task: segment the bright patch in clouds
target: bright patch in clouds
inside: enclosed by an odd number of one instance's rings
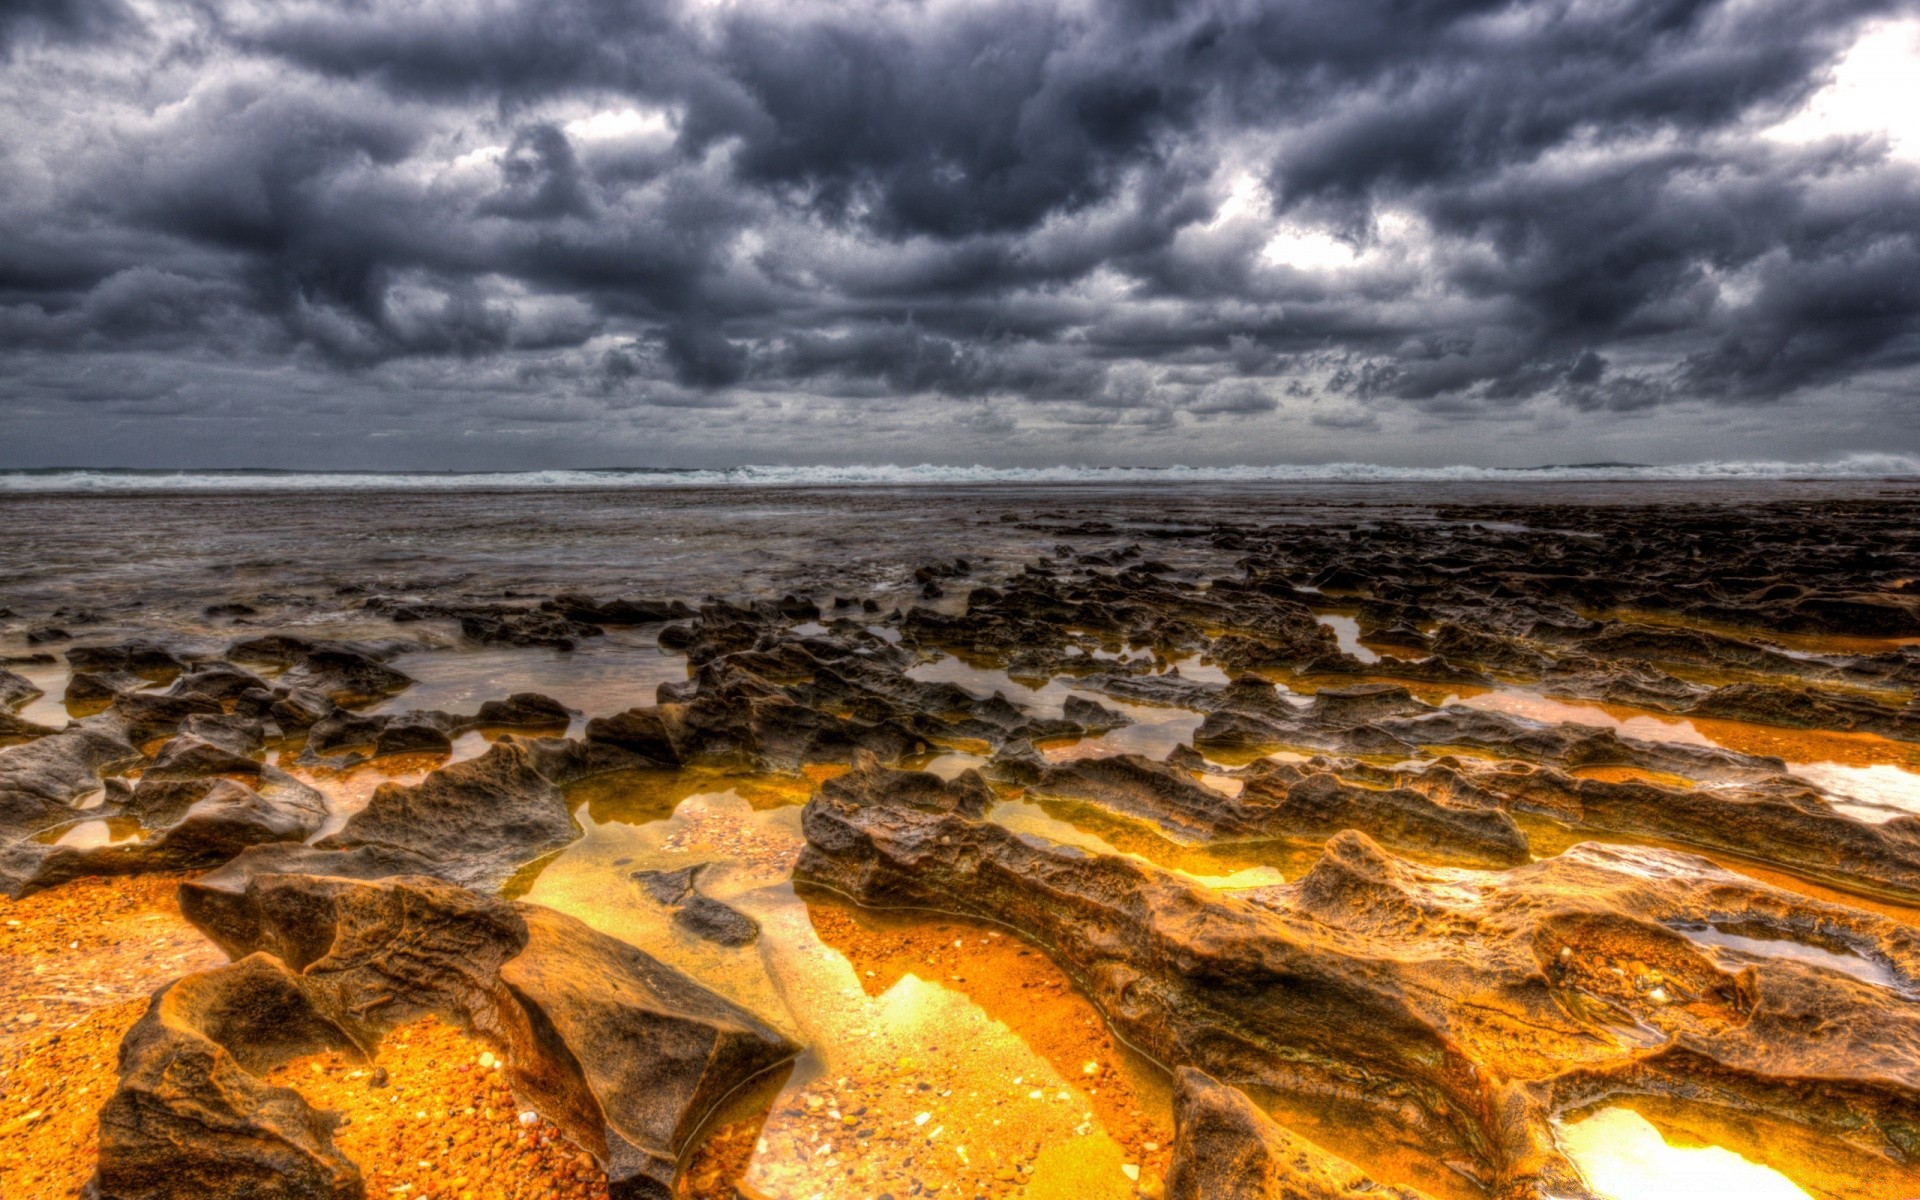
[[[1349,244],[1323,231],[1284,223],[1277,234],[1263,246],[1262,257],[1271,264],[1313,271],[1335,269],[1352,265],[1358,260],[1354,248]]]
[[[644,110],[627,108],[597,112],[590,116],[569,122],[564,127],[565,133],[577,140],[598,140],[663,135],[671,132],[671,123],[667,111],[656,109]]]
[[[1816,93],[1798,114],[1769,131],[1771,137],[1800,144],[1832,136],[1885,134],[1894,157],[1920,162],[1920,17],[1871,25],[1836,66],[1831,83]]]

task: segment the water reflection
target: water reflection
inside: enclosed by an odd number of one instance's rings
[[[950,656],[909,668],[909,676],[923,682],[953,683],[984,699],[997,692],[1035,716],[1055,718],[1062,716],[1066,700],[1071,696],[1093,701],[1128,717],[1131,723],[1116,730],[1081,739],[1043,744],[1040,748],[1048,758],[1059,761],[1132,752],[1158,759],[1182,744],[1188,744],[1204,718],[1202,714],[1185,709],[1131,703],[1075,687],[1072,677],[1056,678],[1038,686],[1012,679],[1003,669],[973,665]],[[1180,666],[1182,677],[1197,678],[1187,663]]]
[[[988,819],[1019,834],[1100,854],[1118,855],[1165,869],[1196,883],[1220,890],[1253,888],[1286,882],[1282,865],[1299,873],[1318,856],[1318,849],[1268,842],[1223,845],[1183,845],[1169,840],[1151,825],[1111,814],[1091,805],[1071,801],[1019,800],[997,803]]]
[[[575,651],[563,652],[538,648],[492,647],[424,650],[399,656],[391,665],[416,679],[414,686],[374,707],[374,712],[401,712],[414,709],[433,709],[461,713],[475,712],[480,704],[519,691],[540,692],[587,716],[604,716],[655,703],[660,683],[685,681],[687,674],[685,657],[660,651],[653,632],[614,628],[603,637],[583,640]]]
[[[1706,1197],[1737,1197],[1741,1200],[1812,1200],[1811,1195],[1780,1173],[1718,1146],[1679,1147],[1668,1142],[1654,1125],[1629,1108],[1607,1108],[1561,1127],[1561,1145],[1598,1195],[1608,1200],[1702,1200]]]

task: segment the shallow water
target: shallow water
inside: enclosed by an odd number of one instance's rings
[[[1813,1200],[1809,1194],[1780,1173],[1717,1146],[1677,1146],[1668,1142],[1654,1125],[1628,1108],[1608,1108],[1561,1128],[1562,1145],[1586,1175],[1591,1186],[1606,1200],[1705,1200],[1710,1197],[1744,1200]]]
[[[585,639],[572,652],[538,648],[452,646],[400,655],[388,664],[416,679],[414,685],[368,710],[375,712],[402,712],[415,709],[434,709],[458,713],[473,713],[482,702],[501,698],[503,686],[545,694],[584,716],[606,715],[655,703],[657,685],[687,678],[685,657],[660,650],[655,641],[656,629],[636,630],[615,628],[602,637]]]
[[[583,809],[585,836],[541,869],[523,898],[569,913],[686,971],[794,1035],[809,1050],[772,1104],[743,1183],[757,1196],[865,1195],[888,1184],[963,1185],[1007,1172],[1036,1186],[1084,1188],[1058,1194],[1128,1196],[1132,1189],[1120,1166],[1149,1166],[1171,1138],[1165,1083],[1156,1067],[1112,1042],[1092,1008],[1047,958],[1004,931],[933,913],[857,914],[829,896],[798,897],[787,880],[801,844],[796,806],[751,803],[737,786],[696,792],[661,814],[643,790],[626,803],[603,792],[599,807],[625,815],[598,822]],[[733,950],[680,931],[632,876],[635,871],[673,870],[700,863],[714,864],[698,876],[699,889],[757,921],[757,943]]]
[[[1680,925],[1674,928],[1698,944],[1733,952],[1726,957],[1736,963],[1752,960],[1785,959],[1839,973],[1878,986],[1906,993],[1912,991],[1907,982],[1883,963],[1854,953],[1838,951],[1785,936],[1759,936],[1734,932],[1711,926]]]
[[[1202,714],[1185,709],[1132,703],[1075,687],[1071,677],[1056,678],[1039,687],[1013,680],[1003,669],[971,665],[950,655],[910,668],[906,674],[919,681],[954,683],[983,699],[997,693],[1040,717],[1060,717],[1070,695],[1096,702],[1129,718],[1131,723],[1100,735],[1069,741],[1047,743],[1038,747],[1050,759],[1059,761],[1129,752],[1160,760],[1177,747],[1188,743],[1204,718]],[[1189,663],[1177,665],[1182,677],[1201,682],[1216,682],[1208,676],[1218,670]]]

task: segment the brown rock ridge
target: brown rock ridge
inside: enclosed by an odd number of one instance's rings
[[[1166,1182],[1165,1200],[1427,1200],[1424,1192],[1378,1184],[1352,1165],[1312,1145],[1269,1118],[1242,1093],[1193,1068],[1184,1066],[1175,1072],[1174,1109],[1176,1140]]]
[[[1173,1066],[1193,1066],[1231,1082],[1386,1107],[1397,1124],[1501,1200],[1579,1194],[1577,1176],[1555,1148],[1550,1116],[1602,1090],[1691,1099],[1728,1112],[1792,1124],[1844,1142],[1883,1179],[1907,1179],[1920,1144],[1920,1021],[1908,999],[1920,980],[1920,944],[1911,930],[1878,916],[1777,891],[1678,852],[1583,844],[1554,859],[1498,872],[1423,867],[1389,855],[1353,831],[1332,838],[1318,866],[1294,884],[1236,894],[1216,893],[1135,861],[1041,843],[969,816],[978,781],[953,785],[868,765],[819,789],[802,817],[808,841],[795,877],[873,905],[933,907],[1006,923],[1049,950],[1128,1039]],[[1694,926],[1843,949],[1862,972],[1720,949]]]

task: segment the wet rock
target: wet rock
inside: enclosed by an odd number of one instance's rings
[[[755,921],[734,909],[699,892],[694,881],[706,864],[671,871],[635,871],[631,876],[655,901],[672,910],[672,920],[676,925],[697,937],[725,946],[738,947],[750,944],[759,936],[759,926]]]
[[[243,944],[251,947],[262,943],[218,932],[225,919],[213,914],[213,909],[243,897],[254,876],[278,874],[319,876],[372,881],[407,875],[436,876],[439,863],[408,851],[376,846],[363,846],[348,850],[323,849],[298,843],[277,843],[249,847],[223,865],[183,884],[179,899],[183,913],[213,939],[230,936],[229,952]]]
[[[371,747],[381,734],[392,722],[393,718],[386,715],[365,715],[342,711],[334,711],[313,722],[307,729],[303,753],[316,757],[336,754],[358,747]]]
[[[462,634],[472,641],[487,644],[529,647],[540,646],[564,651],[573,649],[581,638],[598,636],[602,633],[598,626],[568,619],[555,613],[535,611],[520,611],[467,615],[460,620]]]
[[[87,715],[103,710],[122,694],[136,691],[146,686],[148,681],[128,672],[96,672],[76,671],[70,676],[63,695],[63,703],[71,713]]]
[[[808,843],[794,872],[797,882],[828,887],[872,906],[933,905],[1010,925],[1055,954],[1124,1037],[1166,1063],[1195,1066],[1238,1082],[1363,1092],[1367,1078],[1404,1080],[1401,1094],[1417,1097],[1419,1137],[1456,1147],[1488,1175],[1513,1184],[1553,1172],[1549,1133],[1489,1095],[1476,1067],[1428,1015],[1410,1006],[1388,962],[1334,946],[1262,909],[1200,889],[1131,860],[1035,843],[995,825],[925,804],[895,804],[890,793],[896,773],[873,770],[857,802],[851,789],[819,792],[802,813]]]
[[[1357,830],[1396,850],[1433,860],[1485,867],[1514,866],[1529,861],[1529,844],[1509,815],[1494,807],[1473,807],[1441,802],[1413,789],[1353,786],[1330,772],[1307,772],[1282,767],[1247,782],[1236,804],[1261,816],[1264,829],[1296,837],[1326,839],[1344,830]]]
[[[1719,687],[1682,709],[1690,715],[1794,728],[1870,733],[1908,741],[1920,741],[1920,722],[1901,710],[1861,697],[1837,693],[1824,693],[1808,687],[1745,683]]]
[[[558,788],[535,769],[527,749],[516,742],[495,742],[484,755],[438,769],[417,785],[382,784],[359,813],[354,814],[339,831],[319,843],[324,848],[348,849],[366,844],[411,851],[446,865],[441,873],[464,884],[488,890],[496,889],[521,866],[575,841],[581,835]]]
[[[1371,683],[1339,687],[1321,688],[1314,696],[1311,708],[1312,719],[1335,727],[1358,725],[1372,720],[1430,711],[1430,706],[1414,698],[1404,685],[1385,683]],[[1275,710],[1272,705],[1258,706],[1242,704],[1243,708],[1271,713]]]
[[[181,733],[163,745],[142,772],[142,781],[157,780],[192,779],[216,775],[259,776],[262,764],[248,754],[239,753],[192,733]]]
[[[1024,770],[997,761],[998,774],[1009,781],[1023,783],[1029,795],[1088,802],[1119,813],[1151,820],[1183,838],[1196,841],[1219,837],[1250,836],[1263,832],[1262,816],[1229,797],[1196,782],[1185,770],[1135,754],[1078,759],[1058,765],[1030,764]]]
[[[445,757],[452,753],[452,742],[448,735],[432,725],[421,723],[396,722],[381,729],[373,744],[373,756],[411,755]]]
[[[0,709],[0,748],[46,736],[57,731],[57,727],[49,726],[26,720],[11,712]]]
[[[1063,703],[1063,718],[1090,733],[1106,732],[1133,724],[1130,717],[1085,698],[1069,695]]]
[[[1179,838],[1200,841],[1242,838],[1288,838],[1320,841],[1348,828],[1362,831],[1393,848],[1436,860],[1491,868],[1528,861],[1528,844],[1512,820],[1491,801],[1469,806],[1442,801],[1414,789],[1349,784],[1330,771],[1267,763],[1243,775],[1244,785],[1236,796],[1197,783],[1189,768],[1133,755],[1081,759],[1059,765],[994,761],[996,776],[1025,786],[1028,795],[1081,801],[1154,822]]]
[[[599,1159],[609,1175],[609,1195],[622,1200],[664,1200],[671,1195],[678,1164],[704,1118],[742,1083],[792,1059],[799,1047],[756,1017],[640,951],[550,910],[520,905],[530,935],[526,951],[505,964],[500,973],[526,1017],[511,1033],[511,1074],[517,1089]]]
[[[318,830],[326,815],[319,795],[301,785],[271,789],[269,795],[224,777],[202,781],[201,794],[173,819],[156,825],[154,834],[137,841],[87,847],[18,842],[0,848],[0,891],[16,897],[83,877],[200,869],[223,864],[249,845],[302,840]]]
[[[658,766],[677,766],[682,762],[667,717],[659,708],[635,708],[611,717],[590,719],[587,723],[584,735],[586,742],[603,744],[617,748]]]
[[[195,714],[182,723],[181,734],[198,738],[235,754],[253,756],[262,750],[269,732],[265,724],[259,719],[236,714],[230,715]]]
[[[1494,873],[1423,867],[1390,855],[1358,832],[1337,835],[1312,871],[1294,883],[1231,896],[1195,886],[1133,860],[1050,845],[928,803],[892,801],[893,774],[875,771],[865,786],[819,791],[802,814],[807,840],[795,877],[877,906],[935,906],[1010,925],[1057,957],[1126,1038],[1174,1066],[1194,1066],[1224,1081],[1381,1106],[1380,1122],[1504,1196],[1580,1195],[1577,1179],[1554,1148],[1551,1115],[1605,1095],[1672,1096],[1720,1107],[1735,1121],[1763,1117],[1844,1138],[1899,1172],[1908,1156],[1916,1098],[1906,1051],[1920,1024],[1903,991],[1920,974],[1920,939],[1894,920],[1772,889],[1685,853],[1582,844],[1554,858]],[[1892,966],[1889,987],[1792,957],[1728,956],[1677,931],[1697,921],[1769,937],[1812,938]]]
[[[652,899],[664,906],[674,906],[683,903],[694,891],[694,878],[704,864],[669,871],[645,870],[632,872],[630,877],[642,887]]]
[[[508,729],[533,731],[555,729],[564,730],[570,723],[573,713],[558,701],[539,693],[524,692],[511,694],[506,700],[490,700],[482,703],[473,719],[474,728]]]
[[[139,763],[141,757],[126,737],[124,725],[108,714],[69,723],[66,727],[20,745],[0,749],[0,842],[30,835],[77,819],[80,813],[74,802],[101,788],[103,772]]]
[[[606,626],[636,626],[684,619],[695,615],[694,610],[682,602],[623,598],[600,602],[580,593],[565,593],[554,597],[552,603],[556,611],[571,621]]]
[[[659,764],[613,745],[566,738],[519,738],[509,734],[502,741],[511,740],[524,747],[534,768],[557,786],[564,788],[588,778],[618,772],[656,769]]]
[[[1544,814],[1585,829],[1655,838],[1768,863],[1854,893],[1920,902],[1920,818],[1905,816],[1873,825],[1841,815],[1813,788],[1781,778],[1743,787],[1681,788],[1642,782],[1576,778],[1552,767],[1511,763],[1472,771],[1467,778],[1512,810]]]
[[[251,691],[267,689],[266,682],[258,675],[230,663],[215,661],[194,664],[174,681],[171,692],[177,695],[198,695],[221,701],[236,700]]]
[[[181,910],[231,957],[266,952],[297,973],[304,994],[369,1055],[388,1031],[429,1014],[448,1015],[497,1042],[506,1035],[500,1013],[514,1003],[498,977],[503,964],[527,947],[527,924],[514,905],[424,874],[369,879],[292,873],[273,869],[301,865],[368,871],[408,865],[408,859],[391,854],[334,860],[282,853],[260,854],[207,880],[182,884]]]
[[[1329,1154],[1277,1124],[1240,1092],[1189,1066],[1174,1073],[1174,1111],[1176,1138],[1166,1181],[1165,1200],[1425,1200],[1424,1194],[1412,1189],[1379,1185],[1350,1164]]]
[[[279,688],[265,713],[280,726],[289,730],[307,730],[334,713],[338,707],[327,695],[311,689]]]
[[[291,689],[316,691],[338,706],[349,707],[373,702],[404,691],[413,681],[410,677],[357,650],[341,647],[316,647],[305,654],[282,678],[281,683]]]
[[[360,1172],[332,1143],[338,1117],[311,1108],[294,1090],[264,1085],[254,1075],[295,1056],[330,1050],[356,1051],[350,1040],[314,1008],[287,967],[268,956],[259,955],[182,979],[162,990],[121,1044],[119,1087],[100,1112],[99,1163],[88,1193],[99,1200],[361,1200],[365,1191]]]
[[[12,672],[0,668],[0,709],[11,709],[20,707],[43,694],[42,690],[25,678]]]
[[[75,646],[67,648],[66,659],[74,671],[94,673],[125,673],[137,676],[148,682],[168,683],[187,670],[188,664],[163,645],[142,638],[114,644],[99,646]]]
[[[259,637],[243,639],[230,644],[223,657],[238,663],[255,663],[283,669],[293,666],[321,643],[289,635],[268,635]]]
[[[1807,597],[1792,604],[1780,623],[1781,628],[1859,636],[1892,637],[1920,636],[1920,601],[1913,597],[1887,594],[1859,593],[1855,594],[1826,594]]]
[[[274,947],[290,955],[296,989],[357,1046],[370,1046],[388,1028],[424,1010],[450,1016],[504,1049],[513,1088],[607,1169],[611,1196],[666,1200],[691,1138],[714,1108],[744,1082],[791,1059],[799,1047],[756,1017],[647,955],[574,920],[535,905],[510,905],[420,876],[366,880],[281,873],[271,869],[298,861],[261,854],[187,889],[182,906],[233,954]]]
[[[128,738],[138,747],[156,740],[171,737],[193,716],[223,716],[224,710],[220,702],[204,696],[192,695],[177,696],[143,692],[130,692],[115,696],[109,709],[125,723]]]
[[[885,768],[873,756],[863,756],[854,762],[854,769],[821,784],[820,795],[860,809],[876,806],[897,806],[933,814],[950,814],[975,819],[984,818],[995,803],[994,793],[977,772],[964,772],[951,781],[924,771],[898,771]]]
[[[1625,766],[1677,775],[1698,781],[1731,782],[1763,780],[1780,775],[1786,766],[1779,758],[1747,755],[1715,748],[1623,738],[1610,729],[1567,724],[1551,725],[1454,704],[1428,715],[1377,721],[1375,726],[1409,745],[1472,748],[1508,758],[1525,759],[1563,767]]]

